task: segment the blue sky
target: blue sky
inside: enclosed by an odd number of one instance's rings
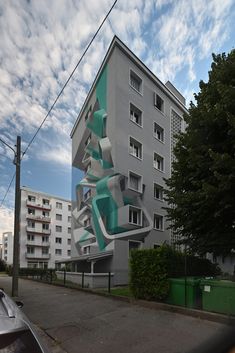
[[[114,34],[118,36],[163,82],[170,80],[185,96],[188,104],[193,97],[193,93],[198,91],[198,84],[201,79],[206,81],[211,62],[211,53],[229,52],[234,46],[235,4],[233,0],[134,0],[130,1],[118,0],[115,8],[67,87],[58,103],[29,150],[22,163],[21,184],[39,190],[67,198],[71,198],[71,147],[70,132],[85,98]],[[114,0],[60,0],[8,1],[0,0],[0,137],[14,147],[17,135],[21,135],[23,150],[43,119],[47,111],[74,67],[88,42],[112,4]],[[12,160],[12,152],[0,143],[0,201],[4,195],[14,171]],[[12,187],[0,212],[0,233],[13,229],[14,188]]]

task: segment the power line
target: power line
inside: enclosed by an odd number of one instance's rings
[[[3,204],[9,191],[12,184],[14,180],[16,173],[15,171],[14,175],[13,175],[9,185],[5,194],[1,202],[0,208],[1,207],[2,207]]]
[[[84,57],[103,25],[107,19],[109,15],[113,9],[117,2],[117,0],[115,0],[113,4],[103,20],[93,36],[82,55],[71,73],[53,103],[43,120],[33,136],[28,145],[23,153],[22,159],[30,147],[37,135],[40,130],[45,122],[47,118],[53,109],[58,100],[62,94],[65,88],[72,77],[77,68]]]
[[[76,65],[66,81],[56,98],[51,106],[49,110],[44,118],[33,136],[29,142],[25,150],[22,154],[22,159],[28,150],[35,139],[40,130],[51,112],[62,94],[65,88],[69,82],[77,68],[86,54],[91,45],[108,17],[111,12],[116,4],[118,0],[115,0],[113,4],[96,31],[86,48]],[[3,204],[9,191],[13,181],[15,177],[15,173],[14,173],[3,199],[2,199],[0,207],[2,207]],[[9,147],[13,150],[10,146],[7,147]]]

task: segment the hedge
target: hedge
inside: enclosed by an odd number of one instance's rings
[[[162,300],[167,297],[169,290],[169,285],[168,278],[181,277],[185,276],[185,256],[183,252],[176,251],[169,246],[164,245],[156,249],[134,250],[131,252],[130,261],[130,288],[133,294],[136,298],[140,298],[148,300]],[[186,255],[186,276],[215,276],[220,274],[220,268],[206,259],[202,259],[193,255]]]
[[[150,300],[162,300],[166,298],[168,294],[169,290],[169,283],[167,277],[167,262],[165,258],[161,256],[160,252],[156,249],[148,249],[144,250],[135,250],[131,252],[130,263],[130,288],[135,298],[140,298]]]

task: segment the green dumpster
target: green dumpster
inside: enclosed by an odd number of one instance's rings
[[[201,307],[201,297],[200,280],[199,278],[187,277],[186,279],[184,278],[171,278],[169,279],[170,283],[170,286],[169,295],[166,301],[169,304],[184,306],[191,308],[200,309]]]
[[[204,279],[206,280],[201,280],[202,298],[202,306],[203,310],[231,315],[235,315],[235,283],[231,281],[225,280],[208,280]]]

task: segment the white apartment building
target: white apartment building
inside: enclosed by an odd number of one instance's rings
[[[72,184],[73,193],[72,198],[73,217],[72,236],[72,269],[81,272],[99,273],[114,272],[114,285],[124,284],[128,282],[129,251],[136,248],[155,248],[164,243],[175,244],[177,237],[169,231],[165,208],[167,204],[164,198],[165,178],[170,178],[172,163],[174,159],[173,150],[176,141],[175,135],[185,129],[184,115],[187,111],[184,98],[170,82],[163,84],[130,50],[119,38],[114,37],[98,73],[72,130],[72,165],[73,169]]]
[[[71,201],[27,188],[22,186],[21,191],[20,231],[20,267],[51,268],[55,268],[55,262],[62,259],[69,259],[71,254]]]
[[[4,232],[2,235],[2,253],[1,257],[7,264],[8,265],[12,265],[13,263],[13,248],[14,238],[12,232]]]

